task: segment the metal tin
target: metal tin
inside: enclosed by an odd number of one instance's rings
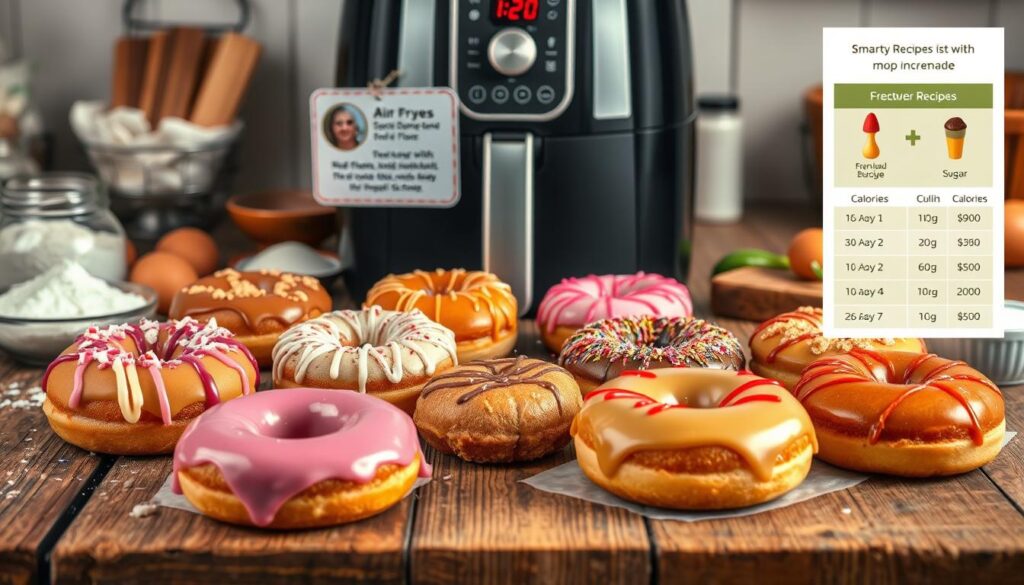
[[[939,339],[926,340],[929,350],[945,358],[964,361],[981,372],[998,385],[1006,386],[1024,383],[1024,329],[1007,329],[1003,338]],[[1016,301],[1005,301],[1006,310],[1014,310],[1024,312],[1024,302]]]

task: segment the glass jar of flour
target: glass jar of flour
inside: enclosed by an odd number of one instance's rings
[[[93,275],[111,281],[125,280],[126,272],[126,236],[122,225],[110,210],[106,191],[97,179],[91,175],[75,173],[46,173],[32,177],[9,179],[0,190],[0,289],[28,280],[66,259],[77,262]]]

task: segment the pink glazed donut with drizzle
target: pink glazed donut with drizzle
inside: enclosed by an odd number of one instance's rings
[[[260,373],[254,357],[230,332],[212,321],[204,323],[188,318],[162,323],[153,321],[89,328],[46,369],[40,385],[46,394],[43,410],[53,430],[67,442],[90,451],[112,454],[143,455],[170,453],[188,424],[209,407],[254,392],[259,385]]]
[[[547,348],[555,354],[559,353],[565,341],[580,328],[588,324],[602,319],[637,316],[666,317],[690,317],[693,312],[693,304],[687,287],[674,279],[654,274],[639,272],[633,275],[590,275],[585,277],[564,279],[547,291],[538,308],[537,321],[541,336]]]
[[[279,529],[311,528],[347,523],[378,514],[401,500],[413,487],[417,478],[430,476],[412,419],[398,408],[381,399],[364,394],[312,388],[269,390],[210,409],[187,428],[174,452],[173,487],[204,514],[229,523]]]

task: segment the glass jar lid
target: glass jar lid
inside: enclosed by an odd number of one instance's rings
[[[105,189],[96,177],[83,173],[60,172],[58,173],[45,173],[30,177],[18,177],[7,180],[0,191],[0,212],[14,216],[63,217],[78,215],[94,212],[106,206]]]

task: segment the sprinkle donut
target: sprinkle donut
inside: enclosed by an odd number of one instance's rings
[[[186,319],[164,323],[145,320],[140,323],[89,328],[46,369],[40,385],[46,393],[43,409],[53,430],[66,441],[87,450],[104,453],[130,455],[170,453],[189,422],[210,407],[255,391],[261,379],[257,363],[245,346],[213,321],[206,323]]]
[[[273,351],[273,379],[276,386],[284,388],[306,386],[333,389],[348,389],[373,394],[388,401],[411,414],[423,385],[433,376],[458,364],[454,333],[426,317],[418,310],[410,312],[385,311],[379,305],[359,311],[345,310],[332,312],[294,327],[283,334]]]
[[[643,316],[601,320],[580,329],[564,343],[559,358],[559,363],[572,373],[585,393],[628,370],[643,370],[682,366],[736,370],[742,369],[745,361],[740,342],[727,330],[697,318],[652,318]]]
[[[800,403],[780,384],[745,371],[736,372],[693,368],[669,368],[649,371],[627,371],[587,395],[571,429],[581,470],[596,484],[619,496],[642,504],[681,509],[721,509],[753,505],[776,498],[801,483],[809,471],[817,443],[813,425]]]
[[[824,357],[809,365],[793,392],[807,410],[815,426],[821,445],[819,457],[835,465],[856,470],[905,476],[925,477],[964,473],[990,462],[1000,452],[1005,431],[1004,402],[999,388],[979,372],[961,361],[953,361],[931,354],[872,350],[855,348],[846,355]]]
[[[580,278],[569,278],[550,288],[542,299],[537,311],[537,324],[546,347],[553,353],[558,353],[567,339],[577,330],[583,326],[598,320],[613,318],[646,315],[654,317],[688,317],[693,315],[693,304],[687,287],[674,279],[654,274],[640,272],[634,275],[591,275]]]
[[[204,514],[225,522],[277,529],[313,528],[350,522],[380,513],[401,500],[413,486],[417,477],[430,477],[430,468],[423,458],[415,428],[408,415],[383,400],[356,393],[306,388],[267,391],[211,409],[189,426],[174,452],[173,491],[183,495]]]

